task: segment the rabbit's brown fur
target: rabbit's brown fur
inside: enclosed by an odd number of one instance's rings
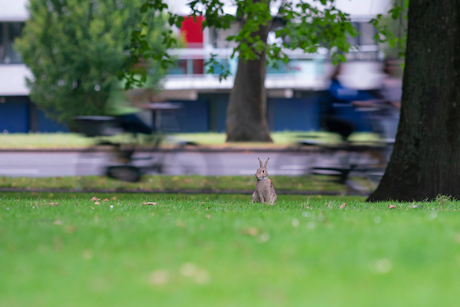
[[[267,170],[269,157],[264,165],[259,157],[260,168],[257,170],[256,175],[257,180],[255,186],[255,191],[253,194],[253,202],[258,202],[267,203],[273,206],[277,199],[277,197],[272,181],[268,177],[268,172]]]

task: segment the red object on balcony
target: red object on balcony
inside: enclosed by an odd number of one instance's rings
[[[197,17],[195,22],[194,17],[186,17],[182,23],[181,28],[181,34],[185,39],[188,48],[203,48],[203,34],[202,23],[204,19],[203,17]]]

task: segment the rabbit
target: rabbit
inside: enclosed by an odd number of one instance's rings
[[[255,191],[252,196],[253,198],[253,202],[258,202],[267,203],[273,206],[277,199],[277,197],[272,181],[268,177],[268,172],[267,170],[269,158],[267,160],[263,166],[263,164],[259,157],[260,168],[257,171],[255,175],[257,179],[255,186]]]

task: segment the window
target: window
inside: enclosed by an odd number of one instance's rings
[[[357,35],[354,37],[348,34],[346,34],[348,43],[352,45],[353,46],[358,46],[359,44],[359,35]],[[357,22],[352,22],[352,26],[359,31],[359,23]]]
[[[360,45],[375,45],[376,43],[374,37],[376,33],[375,27],[371,24],[367,22],[361,22],[360,25],[359,30],[361,34],[360,37]]]
[[[354,37],[347,35],[347,40],[351,45],[355,46],[370,45],[374,45],[376,44],[374,38],[374,36],[376,33],[375,27],[371,24],[367,22],[352,22],[353,27],[357,29],[359,33],[361,34]]]
[[[226,29],[217,29],[213,27],[209,30],[210,36],[210,41],[211,45],[215,48],[233,48],[237,46],[237,44],[233,41],[226,41],[227,37],[236,35],[239,33],[240,29],[240,24],[235,22],[230,25],[230,28]]]
[[[0,23],[0,64],[11,64],[22,63],[19,53],[14,50],[14,40],[21,34],[24,23],[18,22],[10,22],[8,23]]]

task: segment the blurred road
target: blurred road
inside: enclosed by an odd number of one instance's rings
[[[354,154],[340,153],[327,154],[299,152],[259,152],[255,153],[235,152],[176,152],[172,153],[156,153],[153,160],[147,159],[151,156],[141,152],[134,157],[141,159],[135,163],[140,166],[147,165],[157,162],[163,162],[163,172],[167,175],[179,175],[183,174],[216,176],[235,175],[253,175],[259,166],[257,158],[259,157],[264,161],[270,156],[269,169],[269,175],[289,175],[294,176],[307,174],[312,166],[335,166],[341,161],[349,160],[353,163],[367,163],[371,158],[365,154]],[[71,176],[100,175],[104,174],[104,166],[110,158],[109,154],[100,152],[90,154],[77,152],[0,152],[0,176],[48,177],[61,176]],[[146,173],[155,174],[154,170]]]

